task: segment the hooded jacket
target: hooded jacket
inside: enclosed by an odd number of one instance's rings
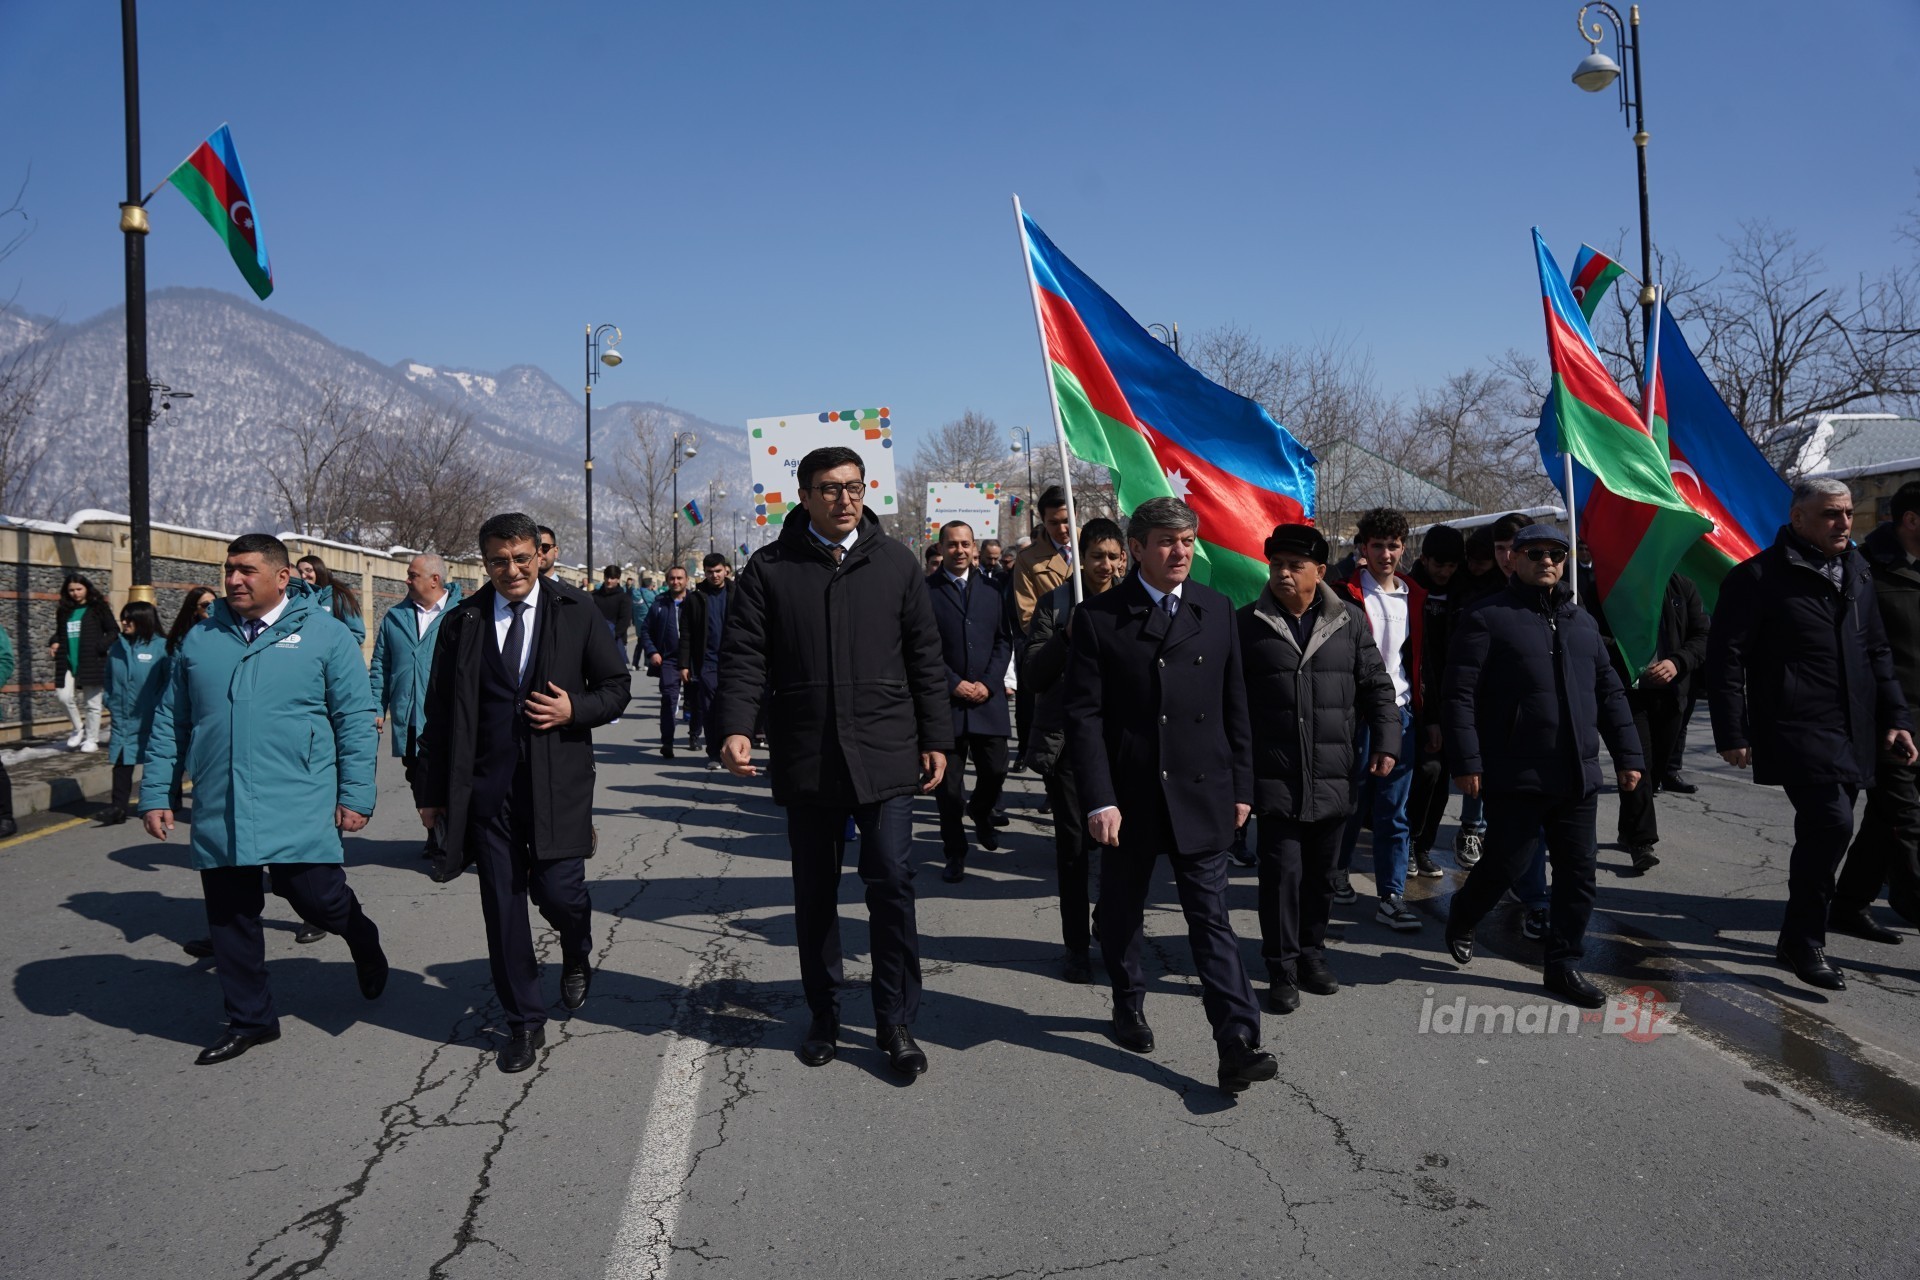
[[[391,755],[407,757],[410,743],[417,749],[417,740],[425,725],[426,697],[440,625],[461,600],[459,584],[449,582],[441,609],[429,625],[424,636],[420,635],[415,610],[409,599],[389,608],[382,618],[376,635],[370,667],[370,686],[379,715],[390,718]]]
[[[158,634],[143,642],[122,634],[109,653],[106,676],[105,703],[113,725],[108,760],[115,765],[135,765],[145,760],[155,711],[165,686],[165,674],[169,666],[165,636]]]

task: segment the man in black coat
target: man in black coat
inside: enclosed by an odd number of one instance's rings
[[[444,818],[441,875],[450,877],[468,862],[476,863],[494,987],[510,1028],[510,1042],[498,1054],[502,1072],[526,1070],[543,1044],[546,1012],[527,908],[529,895],[561,939],[563,1005],[572,1010],[584,1004],[591,981],[590,907],[583,862],[594,850],[592,728],[618,719],[630,697],[630,677],[624,656],[588,594],[539,575],[538,528],[528,516],[514,513],[495,516],[482,525],[478,541],[490,584],[457,605],[442,619],[427,695],[427,714],[413,790],[422,822],[430,830]]]
[[[938,788],[954,730],[939,639],[919,558],[885,533],[865,502],[865,463],[851,448],[829,447],[807,453],[796,472],[803,503],[784,520],[778,540],[756,553],[741,577],[723,636],[713,734],[721,740],[720,761],[735,775],[754,776],[750,739],[764,699],[772,697],[768,720],[773,800],[787,809],[802,987],[812,1016],[799,1056],[809,1066],[823,1065],[837,1054],[843,976],[836,901],[848,818],[859,828],[859,875],[866,885],[876,1037],[896,1073],[917,1077],[928,1064],[908,1029],[918,1010],[921,982],[910,855],[913,796]]]
[[[1699,590],[1690,580],[1677,574],[1670,576],[1663,599],[1654,660],[1636,677],[1628,671],[1617,646],[1608,645],[1616,673],[1621,679],[1645,754],[1649,783],[1619,796],[1617,842],[1627,851],[1636,872],[1644,873],[1660,862],[1654,848],[1659,840],[1654,801],[1656,783],[1677,773],[1684,745],[1694,677],[1705,660],[1710,623]],[[1612,633],[1598,612],[1597,593],[1591,597],[1583,586],[1582,596],[1606,635]]]
[[[1362,607],[1324,583],[1330,548],[1324,535],[1310,525],[1278,525],[1266,541],[1271,580],[1258,599],[1236,615],[1252,730],[1259,873],[1258,909],[1269,982],[1268,1009],[1282,1015],[1298,1009],[1302,989],[1321,995],[1335,994],[1340,986],[1323,956],[1345,824],[1356,807],[1356,744],[1364,727],[1370,745],[1369,774],[1387,777],[1405,745],[1395,691]]]
[[[1512,544],[1513,575],[1503,593],[1482,599],[1460,617],[1452,640],[1442,716],[1443,747],[1462,795],[1485,795],[1488,826],[1483,854],[1453,898],[1445,936],[1450,949],[1462,966],[1471,960],[1474,929],[1527,868],[1543,830],[1553,873],[1545,955],[1545,987],[1581,1007],[1600,1008],[1606,997],[1576,969],[1596,896],[1596,815],[1602,777],[1598,748],[1604,737],[1623,793],[1641,783],[1644,763],[1629,707],[1598,627],[1563,580],[1571,548],[1564,533],[1538,523],[1518,530]]]
[[[1885,886],[1890,907],[1910,924],[1920,926],[1920,769],[1883,753],[1877,762],[1876,783],[1870,791],[1860,829],[1839,876],[1829,918],[1829,929],[1885,943],[1898,942],[1900,935],[1874,921],[1870,909]],[[1903,485],[1891,501],[1891,520],[1874,530],[1859,547],[1871,565],[1877,604],[1909,713],[1920,703],[1920,480]]]
[[[1155,1040],[1143,1012],[1145,980],[1140,961],[1145,904],[1157,859],[1164,852],[1172,865],[1206,1009],[1219,1052],[1219,1082],[1232,1093],[1277,1075],[1277,1062],[1259,1047],[1260,1016],[1226,909],[1227,848],[1254,801],[1251,740],[1238,631],[1229,600],[1207,587],[1189,581],[1199,518],[1177,498],[1155,498],[1140,504],[1129,520],[1128,539],[1135,570],[1121,585],[1082,604],[1073,614],[1065,706],[1068,745],[1091,840],[1107,849],[1101,860],[1098,933],[1114,992],[1112,1032],[1121,1046],[1150,1053]]]
[[[627,651],[627,635],[634,623],[631,597],[623,584],[619,566],[610,564],[604,567],[602,586],[592,591],[593,601],[609,627],[623,653]]]
[[[962,520],[943,525],[939,535],[940,568],[926,580],[938,631],[951,707],[954,743],[936,799],[946,866],[942,878],[953,884],[963,879],[968,845],[962,814],[971,819],[977,841],[984,850],[997,850],[994,813],[1007,775],[1007,741],[1013,732],[1004,685],[1012,648],[999,594],[976,566],[972,528]],[[965,795],[965,766],[971,758],[977,778],[970,804]]]
[[[1730,765],[1752,769],[1757,784],[1783,786],[1796,814],[1788,899],[1777,950],[1778,959],[1809,986],[1844,991],[1844,975],[1825,957],[1824,946],[1836,870],[1852,837],[1853,807],[1861,788],[1874,786],[1882,751],[1911,766],[1916,758],[1909,712],[1894,666],[1867,562],[1851,545],[1852,497],[1845,483],[1817,476],[1794,485],[1789,525],[1780,530],[1773,545],[1730,571],[1723,583],[1709,638],[1706,681],[1716,748]]]
[[[667,571],[665,588],[656,596],[641,625],[641,645],[647,673],[660,681],[660,748],[663,759],[674,759],[674,742],[680,720],[679,708],[682,685],[679,661],[681,628],[689,605],[688,575],[684,567],[675,566]]]
[[[690,745],[697,752],[705,745],[717,748],[717,734],[707,743],[710,732],[708,722],[718,686],[721,639],[733,593],[730,564],[723,553],[709,552],[703,559],[703,579],[688,596],[679,631],[678,665],[690,712]]]

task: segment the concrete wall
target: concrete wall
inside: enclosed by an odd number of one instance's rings
[[[62,581],[71,571],[83,574],[108,595],[117,616],[132,584],[129,520],[111,513],[84,510],[63,524],[0,518],[0,622],[13,642],[18,667],[0,694],[0,742],[65,732],[66,719],[54,695],[54,664],[45,647],[55,632],[57,600]],[[237,535],[154,525],[151,548],[153,587],[163,627],[170,626],[190,589],[200,584],[219,590],[226,545]],[[386,610],[405,599],[405,572],[412,554],[402,549],[391,552],[282,534],[292,556],[317,555],[358,594],[370,643]],[[477,590],[484,577],[477,558],[449,563],[449,573],[466,594]]]

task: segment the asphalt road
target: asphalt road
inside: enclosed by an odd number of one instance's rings
[[[1149,917],[1158,1053],[1139,1058],[1106,1038],[1107,993],[1061,982],[1049,834],[1023,815],[959,887],[942,884],[929,804],[918,832],[928,1076],[902,1086],[875,1050],[863,991],[846,1004],[851,1045],[827,1068],[805,1069],[782,820],[763,787],[639,749],[651,715],[601,734],[598,857],[590,864],[599,968],[589,1003],[570,1018],[558,1009],[537,1068],[505,1077],[491,1063],[500,1038],[473,878],[432,885],[396,761],[382,757],[380,812],[350,850],[351,881],[383,931],[395,973],[379,1002],[363,1002],[339,939],[298,947],[285,903],[269,898],[269,952],[285,1036],[221,1068],[191,1065],[222,1028],[217,978],[178,946],[206,929],[184,846],[85,822],[0,845],[0,965],[10,980],[0,1000],[0,1271],[45,1280],[85,1277],[908,1277],[1385,1276],[1439,1270],[1492,1276],[1920,1274],[1920,936],[1894,948],[1835,937],[1852,989],[1832,998],[1801,986],[1771,961],[1790,844],[1785,801],[1694,751],[1698,797],[1661,797],[1662,866],[1633,879],[1619,850],[1604,846],[1591,970],[1610,990],[1656,989],[1672,1022],[1554,1023],[1510,908],[1495,915],[1467,972],[1445,956],[1437,924],[1458,874],[1421,884],[1422,933],[1393,935],[1361,908],[1336,908],[1341,992],[1265,1022],[1282,1078],[1230,1101],[1212,1085],[1214,1059],[1168,879]],[[842,886],[850,970],[864,977],[865,916],[851,870]],[[1250,964],[1259,973],[1251,872],[1237,872],[1232,893]],[[1513,1011],[1473,1016],[1473,1031],[1449,1030],[1457,1000]],[[1010,801],[1018,815],[1038,802],[1037,783],[1017,774]]]

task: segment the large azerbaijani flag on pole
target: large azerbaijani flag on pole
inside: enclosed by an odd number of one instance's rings
[[[223,124],[168,176],[170,181],[202,214],[225,243],[235,263],[257,296],[264,300],[273,290],[273,277],[265,241],[253,210],[252,196],[228,126]]]
[[[1571,290],[1536,228],[1533,233],[1552,371],[1550,410],[1557,428],[1558,450],[1571,456],[1594,477],[1586,495],[1567,494],[1568,505],[1581,513],[1579,533],[1592,552],[1598,600],[1628,667],[1636,675],[1653,660],[1667,583],[1685,553],[1712,525],[1676,491],[1665,451],[1649,429],[1652,416],[1644,421],[1603,364]],[[1660,384],[1656,371],[1652,384],[1657,396]]]
[[[1257,403],[1209,381],[1135,321],[1119,304],[1058,250],[1030,217],[1020,213],[1045,351],[1065,442],[1076,457],[1110,469],[1120,510],[1131,512],[1151,497],[1178,496],[1198,514],[1200,551],[1192,575],[1243,605],[1256,598],[1269,578],[1263,543],[1276,524],[1310,522],[1315,503],[1315,457]]]

